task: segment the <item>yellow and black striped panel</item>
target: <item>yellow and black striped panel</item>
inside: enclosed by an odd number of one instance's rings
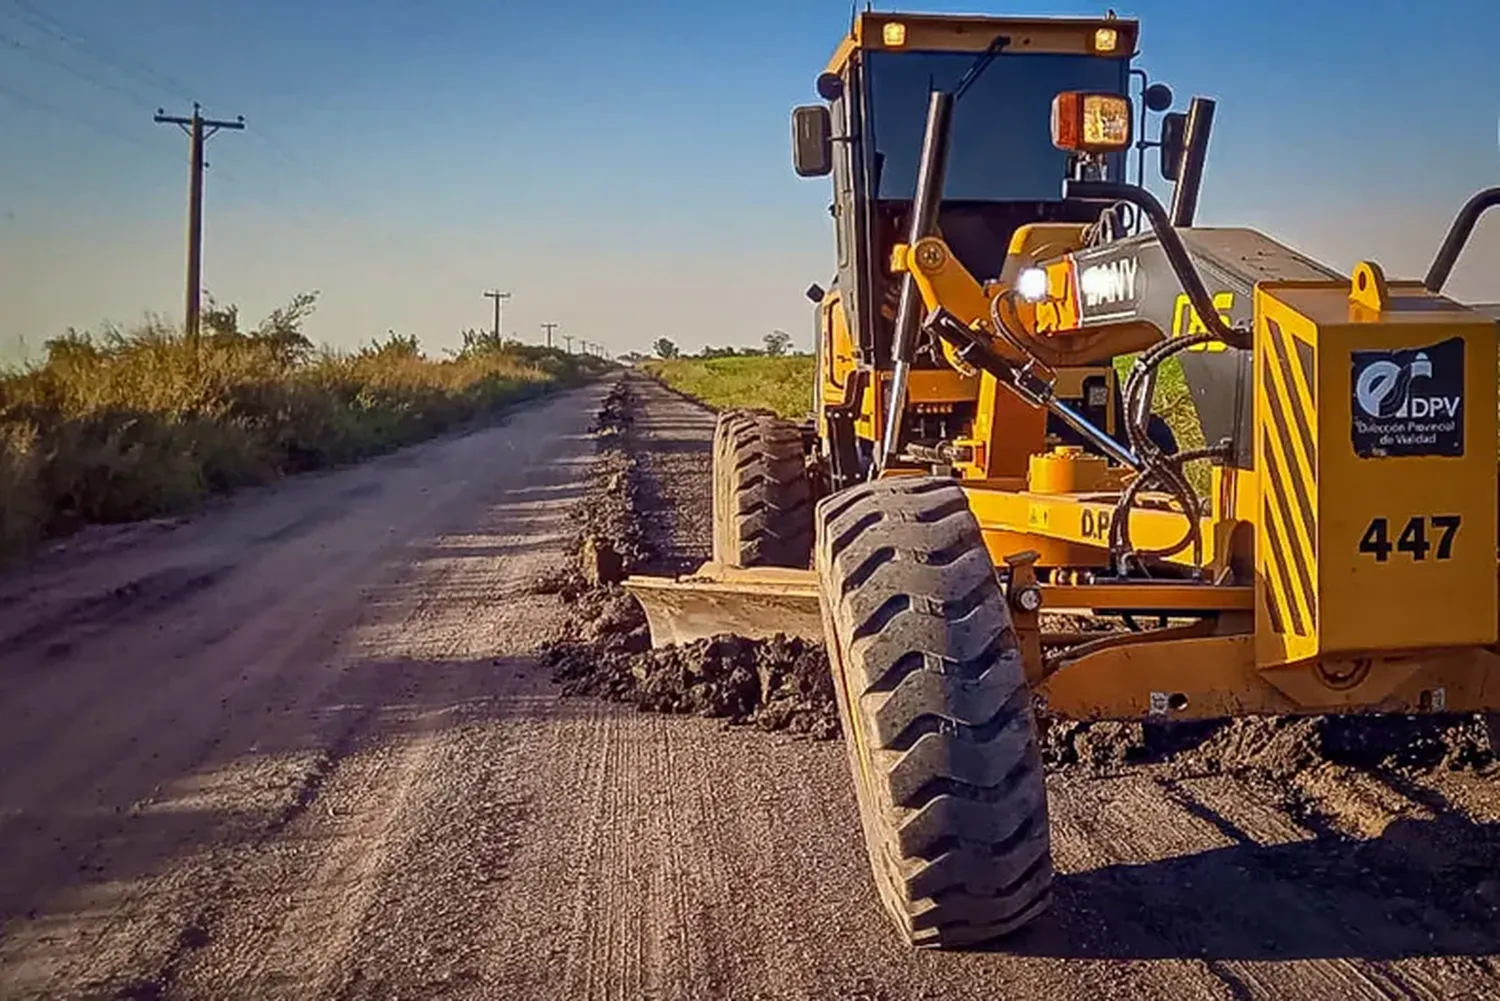
[[[1275,633],[1309,637],[1317,633],[1317,460],[1314,350],[1311,344],[1283,330],[1277,322],[1268,318],[1260,352],[1259,406],[1264,484],[1261,534],[1266,605],[1272,629]]]

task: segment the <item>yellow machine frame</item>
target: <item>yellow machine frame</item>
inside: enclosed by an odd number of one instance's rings
[[[1500,707],[1500,569],[1497,565],[1496,326],[1494,320],[1427,291],[1420,282],[1389,283],[1377,265],[1362,261],[1349,282],[1263,283],[1256,288],[1254,310],[1256,472],[1215,467],[1203,528],[1202,566],[1207,580],[1231,580],[1252,569],[1256,585],[1186,583],[1077,585],[1041,588],[1043,603],[1036,611],[1012,602],[1032,681],[1052,709],[1073,718],[1164,716],[1187,718],[1303,711],[1478,711]],[[1103,566],[1119,483],[1096,457],[1059,450],[1028,455],[1028,466],[972,463],[956,469],[996,564],[1011,564],[1011,591],[1028,586],[1039,569],[1074,571]],[[1464,385],[1465,435],[1487,459],[1359,459],[1349,444],[1351,371],[1315,361],[1350,344],[1399,347],[1441,342],[1460,337],[1469,352]],[[928,309],[945,309],[974,329],[986,328],[997,286],[983,287],[935,236],[897,250],[895,266],[912,274]],[[1216,610],[1217,622],[1100,637],[1044,661],[1039,611],[1055,607],[1172,616]],[[1420,518],[1454,525],[1447,556],[1382,566],[1358,555],[1361,533],[1378,520],[1399,526]],[[1014,317],[1044,347],[1050,334],[1071,333],[1075,310],[1066,258],[1047,267],[1052,299]],[[1135,321],[1099,328],[1056,359],[1082,365],[1157,342],[1164,335],[1152,326]],[[1130,512],[1131,537],[1142,548],[1166,548],[1183,534],[1183,514],[1160,496],[1156,508]],[[1001,453],[991,443],[1018,434],[995,414],[975,434],[978,455]],[[980,396],[1011,395],[988,373],[980,373]],[[1186,549],[1167,559],[1192,566],[1194,553]],[[1067,489],[1088,477],[1087,489]]]
[[[1388,281],[1377,264],[1362,261],[1346,281],[1259,282],[1253,297],[1255,469],[1214,466],[1204,515],[1198,580],[1093,583],[1092,571],[1107,566],[1109,526],[1128,472],[1075,448],[1045,449],[1042,411],[1026,404],[988,373],[913,372],[918,400],[969,392],[981,400],[971,460],[953,466],[996,565],[1006,567],[1011,608],[1032,685],[1050,709],[1065,717],[1188,719],[1305,712],[1494,711],[1500,707],[1500,474],[1493,452],[1497,438],[1497,329],[1495,320],[1411,282]],[[1352,376],[1346,360],[1353,346],[1409,347],[1457,340],[1465,345],[1463,456],[1373,459],[1355,455],[1350,442]],[[725,630],[753,636],[779,632],[822,638],[817,587],[811,570],[737,570],[707,566],[687,580],[631,579],[652,620],[653,635],[683,641]],[[1081,330],[1067,255],[1044,262],[1052,295],[1012,317],[1040,358],[1063,365],[1087,366],[1162,341],[1161,330],[1136,320]],[[935,236],[896,250],[894,268],[910,272],[928,310],[945,309],[980,333],[988,329],[991,300],[1007,289],[977,282]],[[1165,548],[1183,535],[1184,514],[1169,496],[1144,494],[1128,518],[1132,541],[1142,549]],[[1043,630],[1042,616],[1052,612],[1160,618],[1162,628],[1112,634]],[[698,632],[668,621],[690,601],[712,609],[713,630]],[[1426,547],[1433,558],[1403,552],[1402,532],[1415,525],[1432,538],[1407,540],[1406,551]],[[1375,524],[1384,525],[1386,558],[1366,536]],[[1191,549],[1166,557],[1175,566],[1195,567]],[[746,602],[774,613],[761,622],[741,610]],[[1015,247],[1036,243],[1039,234],[1022,230]],[[890,469],[883,476],[911,475],[921,470]],[[1059,250],[1055,230],[1044,246]]]
[[[930,325],[944,314],[964,336],[939,338],[949,369],[862,370],[837,289],[821,300],[817,436],[829,440],[829,407],[849,406],[848,386],[860,371],[872,380],[853,419],[858,438],[875,442],[897,425],[885,411],[891,379],[904,378],[904,411],[973,402],[972,426],[940,465],[960,482],[990,554],[1003,573],[1031,684],[1052,710],[1071,718],[1207,718],[1251,713],[1500,710],[1500,468],[1497,462],[1496,320],[1440,295],[1441,285],[1481,211],[1500,202],[1497,188],[1466,205],[1425,282],[1395,282],[1368,260],[1344,278],[1251,231],[1220,231],[1259,249],[1237,255],[1250,295],[1188,289],[1189,254],[1158,203],[1152,223],[1163,252],[1176,240],[1166,323],[1143,309],[1103,317],[1085,295],[1081,259],[1101,260],[1088,225],[1047,223],[1020,226],[1012,236],[1002,274],[978,281],[938,234],[895,245],[889,271],[911,278]],[[1045,367],[1056,398],[1089,374],[1111,371],[1115,359],[1196,335],[1198,351],[1224,351],[1231,334],[1249,353],[1253,458],[1214,464],[1194,546],[1180,547],[1188,510],[1177,496],[1142,491],[1127,510],[1132,547],[1160,551],[1173,573],[1145,580],[1111,574],[1111,532],[1135,472],[1077,448],[1048,448],[1048,410],[993,374]],[[665,610],[701,598],[723,625],[740,621],[747,636],[768,632],[737,612],[736,601],[750,596],[775,608],[768,631],[823,635],[811,570],[737,571],[709,566],[686,582],[632,581],[658,633],[680,640],[704,634],[668,622]],[[1357,408],[1356,358],[1381,353],[1462,368],[1449,421],[1432,434],[1448,443],[1436,450],[1369,443]],[[866,13],[836,52],[826,72],[837,74],[860,49],[895,46],[980,51],[995,34],[996,20]],[[1134,53],[1137,25],[1112,19],[1005,20],[1012,44],[1033,50],[1088,51],[1104,43]],[[1114,634],[1043,632],[1041,616],[1048,610],[1158,620],[1162,627]],[[1044,293],[1021,298],[1016,276],[1041,271]],[[879,465],[881,477],[924,474],[928,469],[900,462]],[[1230,331],[1224,315],[1251,300],[1248,327]],[[1054,103],[1054,143],[1084,156],[1105,147],[1063,146]],[[980,345],[999,365],[978,365],[963,352]],[[1291,263],[1257,273],[1256,252]],[[1410,435],[1431,431],[1413,409]],[[928,141],[938,133],[932,105]]]
[[[913,196],[879,245],[901,286],[888,344],[857,350],[838,297],[808,290],[821,305],[816,435],[764,412],[721,414],[714,439],[715,560],[687,579],[629,578],[658,645],[729,633],[761,638],[786,633],[825,641],[872,873],[884,906],[909,944],[950,949],[1007,936],[1047,909],[1054,883],[1047,788],[1032,697],[1061,718],[1173,721],[1257,714],[1482,712],[1500,754],[1500,357],[1496,320],[1440,293],[1481,212],[1500,205],[1500,187],[1469,199],[1422,282],[1394,282],[1367,260],[1346,277],[1253,230],[1193,226],[1213,103],[1196,97],[1174,140],[1162,120],[1162,174],[1176,183],[1171,213],[1143,187],[1109,178],[1132,139],[1130,99],[1116,89],[1058,92],[1051,102],[1052,144],[1061,151],[1059,208],[1013,232],[1003,259],[940,227],[955,101],[1002,50],[1040,45],[1135,49],[1133,22],[1005,21],[862,15],[830,68],[875,45],[982,50],[953,90],[931,89]],[[1155,378],[1174,357],[1194,401],[1205,446],[1185,449],[1152,431]],[[1134,354],[1123,395],[1123,442],[1069,400],[1072,373],[1105,371]],[[793,109],[793,164],[803,177],[833,172],[831,117],[825,107]],[[1208,490],[1194,487],[1187,465],[1211,462]],[[1057,420],[1088,445],[1056,448]],[[1169,95],[1142,88],[1148,110],[1171,106]],[[956,419],[905,419],[945,405]],[[839,102],[842,84],[820,80],[820,96]],[[869,450],[846,447],[851,423]],[[862,382],[859,408],[846,390]]]

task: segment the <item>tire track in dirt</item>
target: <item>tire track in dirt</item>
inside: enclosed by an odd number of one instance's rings
[[[548,701],[527,666],[526,651],[562,624],[553,599],[530,594],[530,581],[563,557],[570,503],[558,490],[573,493],[585,461],[580,442],[568,463],[543,458],[514,474],[514,484],[478,525],[441,539],[390,599],[410,612],[386,616],[360,640],[382,682],[367,697],[380,699],[382,716],[319,799],[322,807],[291,831],[274,870],[244,878],[244,892],[262,899],[251,924],[224,929],[235,953],[205,952],[195,976],[205,992],[229,983],[238,996],[387,997],[393,992],[444,993],[481,982],[486,955],[474,933],[503,892],[513,850],[530,818],[529,796],[497,774],[496,762],[510,751],[505,723]]]
[[[1332,729],[1242,726],[1169,739],[1108,726],[1060,732],[1049,782],[1060,880],[1052,914],[996,952],[918,954],[899,944],[875,897],[842,747],[831,742],[559,694],[535,652],[567,626],[566,602],[538,583],[566,566],[588,472],[600,476],[588,427],[608,388],[600,385],[517,412],[501,427],[253,494],[188,523],[85,540],[28,575],[0,580],[0,638],[51,620],[62,633],[0,648],[0,997],[181,998],[863,999],[1475,998],[1500,996],[1500,884],[1485,881],[1500,854],[1498,782],[1460,745],[1413,763],[1354,753]],[[710,414],[632,376],[637,402],[631,435],[652,568],[695,562],[708,548]],[[131,582],[185,579],[221,567],[210,586],[99,623],[66,610]]]
[[[499,427],[431,444],[356,469],[310,477],[246,496],[170,529],[90,548],[86,539],[29,572],[0,582],[0,636],[36,635],[39,622],[69,648],[44,666],[35,643],[0,645],[0,750],[8,764],[0,777],[0,995],[19,998],[109,994],[134,997],[219,996],[255,968],[267,975],[238,996],[320,996],[316,981],[297,983],[290,956],[312,956],[326,986],[349,962],[315,934],[274,949],[284,899],[315,897],[369,940],[361,909],[344,907],[345,875],[381,909],[372,873],[339,868],[323,831],[344,805],[389,806],[387,828],[366,827],[344,860],[388,857],[381,874],[431,850],[421,839],[454,834],[444,817],[412,817],[442,789],[471,806],[464,840],[499,830],[508,811],[485,811],[472,801],[479,743],[461,741],[469,756],[432,754],[423,740],[484,709],[511,661],[497,662],[496,636],[530,645],[564,620],[526,592],[525,579],[558,556],[568,534],[566,516],[587,463],[586,416],[604,389],[596,386],[517,410]],[[91,600],[98,594],[154,594],[130,582],[168,580],[202,564],[223,568],[208,585],[153,605]],[[469,869],[428,858],[424,886],[468,878]],[[454,660],[465,639],[485,649],[473,662]],[[388,779],[405,771],[408,795]],[[445,898],[470,906],[449,882]],[[375,775],[371,757],[395,763]]]
[[[1138,753],[1141,727],[1106,725],[1063,728],[1064,754],[1049,775],[1059,879],[1058,902],[1039,926],[991,953],[933,958],[878,949],[894,937],[878,910],[852,907],[861,919],[846,929],[881,975],[868,983],[849,970],[833,974],[826,946],[817,960],[827,976],[785,996],[879,996],[921,996],[918,969],[942,970],[943,997],[980,996],[981,986],[1019,997],[1500,997],[1495,958],[1500,951],[1500,890],[1492,860],[1500,857],[1500,772],[1475,745],[1479,729],[1468,720],[1428,720],[1374,725],[1347,721],[1246,721],[1145,736],[1163,748]],[[797,769],[794,783],[827,789],[822,829],[771,814],[760,832],[746,829],[747,845],[795,825],[809,870],[830,875],[836,850],[859,847],[852,797],[841,812],[846,765],[804,745],[800,751],[820,764]],[[650,454],[653,422],[677,432],[696,418],[705,470],[713,417],[667,390],[640,383],[640,465],[648,474],[674,475]],[[709,509],[708,476],[701,474],[653,488],[674,502]],[[809,885],[789,921],[829,930],[837,924]],[[868,868],[845,867],[836,899],[864,894]],[[800,805],[782,783],[780,808],[794,817]],[[738,745],[721,756],[769,754]],[[735,745],[764,738],[734,733]],[[656,573],[677,569],[664,559]]]

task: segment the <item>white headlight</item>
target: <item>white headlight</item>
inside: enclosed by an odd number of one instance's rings
[[[1019,296],[1027,301],[1034,302],[1041,301],[1047,297],[1048,287],[1048,279],[1045,270],[1033,267],[1024,269],[1019,272],[1016,283],[1016,290]]]

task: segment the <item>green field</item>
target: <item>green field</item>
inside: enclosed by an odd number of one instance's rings
[[[752,406],[766,407],[789,419],[800,420],[810,412],[815,361],[811,356],[776,357],[686,358],[645,362],[645,370],[669,386],[715,409]],[[1203,439],[1194,406],[1181,369],[1175,359],[1169,359],[1160,369],[1154,407],[1172,427],[1182,449],[1201,447]],[[1208,490],[1208,464],[1200,462],[1189,465],[1190,478],[1200,492]],[[1134,356],[1117,361],[1122,383]]]
[[[276,314],[254,332],[241,333],[220,314],[216,332],[205,335],[196,353],[177,331],[156,325],[95,335],[73,333],[48,342],[45,360],[0,374],[0,559],[14,557],[44,540],[92,523],[120,522],[183,511],[211,494],[308,470],[354,461],[447,431],[510,403],[579,381],[603,363],[541,348],[488,344],[471,336],[457,356],[438,361],[422,356],[415,338],[396,337],[351,353],[316,348],[301,335],[297,324],[311,305],[307,300],[300,315]]]
[[[667,385],[717,410],[739,407],[765,407],[788,419],[801,421],[811,412],[814,359],[810,354],[778,357],[756,356],[749,357],[683,358],[649,361],[642,365],[646,371]]]

